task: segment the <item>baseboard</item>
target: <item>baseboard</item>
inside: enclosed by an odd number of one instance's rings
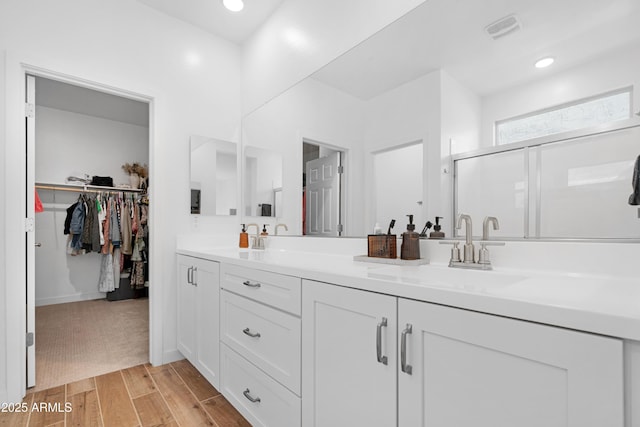
[[[162,364],[165,364],[175,362],[186,358],[176,349],[175,350],[165,351],[163,354]]]
[[[78,294],[70,295],[58,297],[52,297],[46,298],[36,299],[35,304],[37,306],[44,306],[49,305],[83,301],[99,299],[103,299],[106,297],[106,293],[102,292],[94,292],[96,293]]]

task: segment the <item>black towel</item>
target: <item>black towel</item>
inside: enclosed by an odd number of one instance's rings
[[[633,192],[630,196],[628,201],[629,205],[640,205],[640,154],[635,163],[633,176],[632,181]]]

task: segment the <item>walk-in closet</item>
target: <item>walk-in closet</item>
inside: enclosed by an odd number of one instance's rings
[[[30,77],[35,89],[35,105],[32,116],[35,126],[31,163],[35,180],[35,256],[27,261],[34,267],[35,299],[35,391],[149,362],[149,286],[149,239],[154,238],[148,226],[150,192],[148,187],[149,145],[149,104],[132,99],[43,77]]]

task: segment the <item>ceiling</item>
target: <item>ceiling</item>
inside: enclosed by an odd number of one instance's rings
[[[367,100],[437,69],[443,69],[464,85],[480,95],[485,95],[584,63],[606,52],[640,40],[640,0],[429,0],[314,74],[314,78],[362,99]],[[493,40],[483,31],[486,26],[514,12],[521,23],[522,28],[498,40]],[[539,70],[533,67],[534,61],[548,55],[554,56],[557,62],[547,69]]]
[[[139,2],[173,17],[179,19],[237,44],[241,44],[257,30],[279,6],[283,0],[245,0],[245,8],[239,12],[231,12],[224,7],[221,0],[138,0]]]
[[[102,118],[145,127],[149,127],[149,105],[146,103],[62,82],[36,76],[36,105],[51,108]]]

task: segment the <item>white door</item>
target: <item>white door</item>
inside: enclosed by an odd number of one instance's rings
[[[400,299],[398,307],[400,331],[405,333],[407,355],[406,366],[410,373],[399,370],[399,426],[459,427],[463,426],[484,427],[623,427],[623,364],[622,341],[590,334],[425,303]],[[398,351],[403,350],[402,339]]]
[[[205,377],[214,387],[219,388],[220,384],[219,376],[220,368],[219,342],[220,338],[220,318],[219,314],[220,300],[220,270],[219,263],[200,259],[193,259],[195,269],[192,275],[196,290],[195,294],[196,330],[196,341],[197,365]]]
[[[341,164],[341,152],[335,152],[327,156],[306,162],[306,233],[310,235],[338,236],[342,233],[340,196],[342,171]]]
[[[26,75],[26,97],[25,101],[26,145],[27,149],[26,158],[26,208],[26,251],[27,279],[26,283],[27,327],[27,347],[26,351],[27,357],[26,371],[27,387],[35,386],[36,378],[35,335],[35,234],[34,230],[35,210],[35,200],[34,196],[35,186],[35,76]]]
[[[195,359],[196,355],[196,312],[195,308],[196,288],[194,281],[194,275],[196,275],[193,264],[194,258],[181,255],[177,255],[177,271],[178,275],[177,280],[177,345],[178,349],[186,359],[190,361],[194,364],[198,364]]]
[[[376,427],[396,426],[397,401],[396,341],[396,321],[397,305],[395,297],[357,290],[305,280],[303,284],[302,316],[302,425],[308,427],[359,426]]]

